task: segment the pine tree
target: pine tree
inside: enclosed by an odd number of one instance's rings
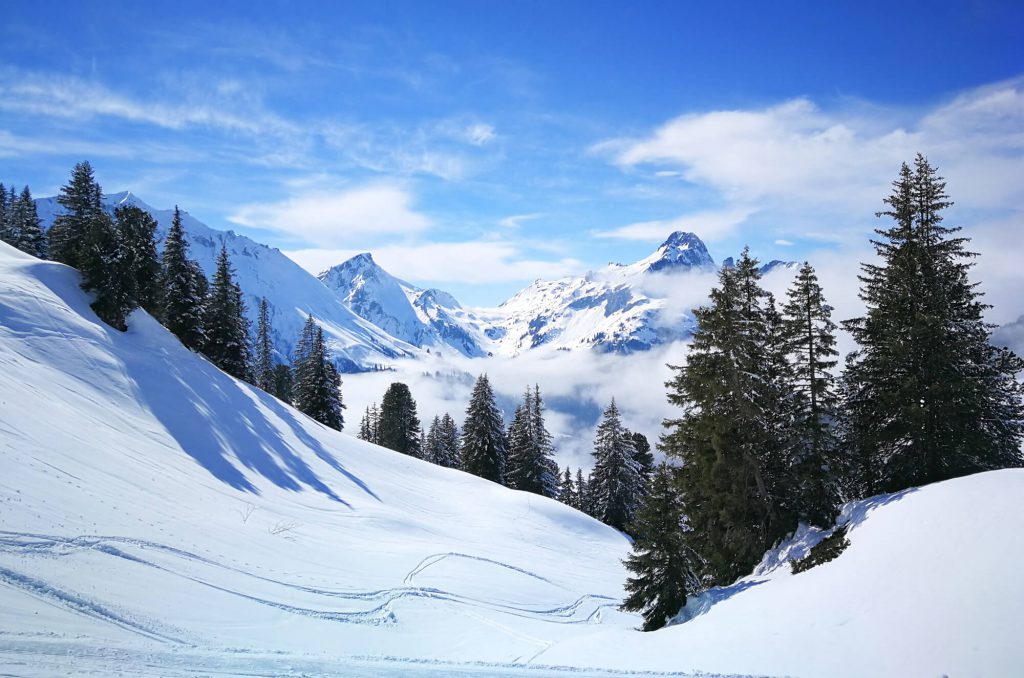
[[[420,436],[421,432],[421,424],[417,414],[416,404],[407,385],[399,381],[391,384],[385,393],[381,403],[379,423],[379,445],[420,459],[422,455]]]
[[[685,531],[683,498],[677,488],[672,468],[663,462],[653,473],[650,491],[644,501],[631,528],[635,538],[632,552],[625,563],[626,568],[635,575],[628,579],[625,588],[629,594],[620,608],[626,611],[641,612],[644,618],[643,631],[652,631],[662,627],[683,608],[688,596],[701,590],[700,574],[702,567],[699,556],[688,544]]]
[[[185,346],[193,350],[201,350],[206,338],[203,324],[207,285],[205,277],[197,264],[188,257],[188,243],[185,239],[179,210],[176,205],[171,225],[165,239],[161,265],[162,311],[162,322]]]
[[[274,366],[273,375],[273,395],[283,402],[291,404],[292,400],[293,377],[291,367],[286,364],[280,363]]]
[[[553,452],[550,433],[546,429],[543,418],[543,408],[538,385],[533,390],[527,388],[521,405],[517,408],[508,432],[509,452],[506,473],[506,482],[509,487],[554,498],[558,493],[558,470],[552,456]]]
[[[294,406],[303,413],[331,428],[341,431],[344,425],[340,375],[330,360],[321,328],[309,315],[296,346],[293,372],[294,380],[292,392]]]
[[[252,369],[253,382],[256,386],[269,393],[274,393],[274,378],[273,347],[271,337],[271,323],[267,299],[262,297],[259,306],[257,320],[257,330],[254,348],[254,357]]]
[[[638,465],[640,470],[641,482],[644,492],[649,485],[654,471],[655,465],[650,443],[646,436],[641,433],[627,430],[627,434],[630,438],[636,452],[634,458]]]
[[[20,195],[16,197],[13,185],[8,194],[0,183],[0,239],[26,253],[42,258],[46,257],[46,240],[37,211],[28,186],[25,186]]]
[[[441,418],[434,463],[451,468],[461,468],[460,449],[460,437],[456,421],[446,412]]]
[[[860,296],[867,308],[865,316],[842,323],[858,343],[858,350],[848,358],[844,378],[844,446],[854,451],[859,472],[849,484],[862,494],[896,490],[986,470],[1022,465],[1020,445],[1024,435],[1024,395],[1016,377],[1024,365],[1016,355],[989,345],[991,327],[982,320],[986,306],[968,276],[974,255],[965,248],[968,240],[955,234],[961,229],[942,226],[942,211],[950,205],[944,183],[924,157],[918,154],[913,171],[904,163],[886,201],[888,208],[878,214],[893,220],[891,228],[875,230],[880,239],[872,241],[882,265],[862,264]]]
[[[49,254],[52,259],[76,268],[81,268],[82,256],[86,247],[95,248],[103,227],[101,223],[93,224],[93,220],[100,219],[105,215],[102,205],[102,191],[95,179],[91,165],[86,161],[75,165],[69,183],[61,187],[57,200],[65,209],[65,213],[57,216],[48,234],[48,246]],[[86,238],[91,235],[93,239],[91,242]]]
[[[619,530],[626,530],[632,521],[640,500],[642,490],[639,466],[635,460],[635,450],[631,439],[623,425],[614,398],[604,413],[603,418],[597,429],[593,452],[595,466],[588,484],[593,503],[596,517],[603,522]]]
[[[574,482],[570,467],[566,466],[560,485],[558,499],[561,503],[574,508],[578,508],[578,501]]]
[[[158,315],[160,310],[160,264],[157,252],[155,236],[157,224],[150,214],[135,206],[117,207],[114,212],[115,225],[123,252],[118,259],[126,269],[125,274],[130,285],[133,306],[139,306],[151,314]]]
[[[371,406],[367,406],[360,421],[359,430],[357,437],[362,440],[370,443],[377,444],[377,422],[375,413],[371,413]],[[375,403],[373,408],[376,409]]]
[[[787,294],[787,301],[782,310],[787,353],[793,365],[794,424],[797,448],[792,460],[796,484],[797,515],[802,520],[825,528],[834,519],[839,495],[835,477],[837,449],[836,435],[837,399],[835,379],[831,371],[837,363],[835,325],[831,319],[832,308],[827,304],[813,267],[805,261]]]
[[[576,484],[575,497],[576,503],[574,507],[588,515],[594,516],[594,508],[586,479],[584,478],[582,468],[578,468],[576,475]]]
[[[508,445],[504,430],[501,414],[497,407],[487,374],[483,374],[477,380],[472,391],[463,428],[461,449],[462,453],[463,470],[496,483],[503,483],[508,453]]]
[[[128,252],[121,234],[108,214],[100,211],[89,221],[85,235],[75,254],[77,264],[82,276],[81,286],[83,290],[94,293],[95,299],[91,305],[99,318],[113,327],[122,331],[127,329],[126,316],[134,307],[134,280],[128,259]]]
[[[249,380],[249,323],[246,317],[241,290],[235,281],[226,247],[223,243],[218,257],[203,320],[206,335],[202,351],[214,365],[239,379]]]
[[[508,447],[508,459],[505,476],[505,482],[509,488],[534,492],[539,489],[539,483],[533,475],[535,468],[533,462],[533,449],[528,412],[523,405],[518,405],[515,411],[507,433]],[[527,392],[527,401],[530,393]]]
[[[668,432],[662,437],[661,450],[682,460],[680,483],[688,503],[688,517],[693,530],[691,542],[706,564],[706,575],[712,584],[725,584],[748,572],[775,541],[794,527],[778,503],[777,493],[787,478],[779,477],[787,447],[776,440],[780,433],[786,436],[784,422],[778,421],[782,407],[778,370],[783,369],[777,348],[781,341],[767,293],[759,286],[758,262],[745,250],[736,265],[719,270],[719,285],[710,292],[710,305],[696,309],[697,328],[684,367],[677,367],[674,379],[667,384],[669,401],[683,410],[681,418],[664,422]]]

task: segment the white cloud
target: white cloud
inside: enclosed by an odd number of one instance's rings
[[[227,219],[231,222],[250,227],[270,230],[299,237],[320,247],[329,248],[351,240],[353,235],[412,234],[430,228],[430,219],[412,209],[412,196],[399,186],[381,183],[343,190],[312,189],[279,202],[244,205]]]
[[[784,239],[775,239],[774,244],[785,247],[790,247],[794,245],[792,241]]]
[[[543,216],[543,213],[529,213],[525,214],[514,215],[501,219],[498,223],[503,227],[511,229],[518,229],[524,222],[534,220]]]
[[[464,137],[467,142],[475,146],[483,146],[495,139],[496,135],[494,127],[488,124],[480,123],[474,123],[466,127],[464,131]]]
[[[594,146],[593,151],[610,154],[615,162],[624,167],[651,165],[682,172],[687,181],[712,187],[728,199],[763,204],[768,201],[859,211],[877,209],[902,161],[910,161],[919,150],[941,169],[957,199],[977,207],[1005,207],[1007,201],[1020,200],[1019,179],[1024,173],[1024,77],[969,91],[910,120],[905,111],[893,108],[848,106],[828,112],[807,98],[792,99],[763,109],[719,111],[682,115],[662,125],[643,139],[611,139]]]
[[[745,206],[732,209],[700,212],[681,216],[674,219],[639,222],[609,230],[595,231],[593,235],[599,238],[610,238],[641,241],[660,241],[676,230],[693,232],[706,242],[714,242],[728,236],[742,223],[756,211]]]
[[[519,281],[562,276],[583,270],[583,263],[574,259],[542,260],[526,257],[521,247],[513,243],[498,241],[468,241],[401,245],[389,245],[373,248],[374,259],[384,268],[412,281],[420,281],[477,284]],[[358,251],[343,249],[306,249],[285,252],[289,257],[311,272],[319,272],[354,255]]]

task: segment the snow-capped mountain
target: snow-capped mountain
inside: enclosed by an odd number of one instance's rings
[[[268,247],[231,231],[220,231],[209,227],[182,210],[182,223],[190,248],[190,256],[196,260],[209,277],[214,272],[216,257],[223,243],[226,247],[245,298],[248,315],[254,321],[260,298],[267,298],[272,320],[274,345],[280,359],[290,362],[293,348],[307,316],[311,314],[323,327],[333,356],[341,369],[348,372],[367,369],[393,358],[415,355],[415,347],[400,337],[393,336],[355,314],[319,281],[275,248]],[[104,205],[112,211],[116,206],[133,205],[150,213],[158,223],[157,238],[160,247],[173,218],[173,210],[154,209],[128,191],[104,196]],[[43,226],[47,229],[64,209],[53,197],[35,200]]]
[[[568,349],[588,347],[603,351],[633,352],[687,337],[694,329],[694,321],[688,309],[673,308],[665,295],[667,285],[701,285],[696,276],[715,271],[715,262],[698,236],[688,232],[674,232],[648,257],[629,265],[613,263],[604,269],[581,276],[571,276],[552,281],[536,281],[500,306],[494,322],[501,328],[501,334],[493,336],[496,353],[511,355],[540,346]]]
[[[486,354],[466,325],[470,320],[452,295],[438,289],[423,289],[394,277],[377,264],[370,253],[362,253],[319,274],[318,279],[337,295],[339,299],[355,313],[383,330],[392,336],[419,348],[453,348],[466,357],[480,357]]]

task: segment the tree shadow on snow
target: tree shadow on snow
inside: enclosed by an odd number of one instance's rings
[[[164,357],[137,354],[128,347],[123,353],[128,376],[135,382],[141,399],[185,452],[216,478],[236,489],[259,494],[259,490],[232,461],[232,456],[246,468],[259,474],[281,488],[292,491],[301,491],[304,485],[350,508],[349,504],[328,487],[281,435],[281,431],[267,423],[267,408],[287,423],[299,441],[326,462],[372,496],[377,497],[362,481],[344,469],[341,464],[296,422],[293,415],[272,396],[248,391],[198,356],[176,360],[173,349]]]

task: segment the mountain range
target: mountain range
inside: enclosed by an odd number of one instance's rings
[[[413,358],[424,353],[453,353],[472,358],[494,355],[513,356],[535,348],[631,353],[689,337],[695,325],[690,309],[670,304],[668,290],[707,288],[698,276],[718,270],[701,238],[690,232],[673,232],[651,255],[631,264],[610,263],[607,267],[581,275],[534,282],[494,309],[464,308],[452,295],[442,290],[421,288],[396,277],[377,264],[371,253],[363,253],[313,276],[279,251],[236,233],[216,230],[183,211],[182,223],[193,259],[211,276],[220,246],[226,246],[244,294],[249,318],[254,320],[260,299],[266,297],[271,314],[274,346],[280,360],[290,362],[294,345],[307,315],[312,315],[324,328],[332,354],[341,371],[354,372],[378,369],[399,358]],[[170,225],[174,210],[152,208],[130,192],[104,195],[104,204],[111,212],[116,206],[133,205],[151,213],[158,223],[158,248]],[[48,228],[62,209],[54,197],[35,201],[44,227]],[[772,261],[763,270],[795,267],[792,262]]]

